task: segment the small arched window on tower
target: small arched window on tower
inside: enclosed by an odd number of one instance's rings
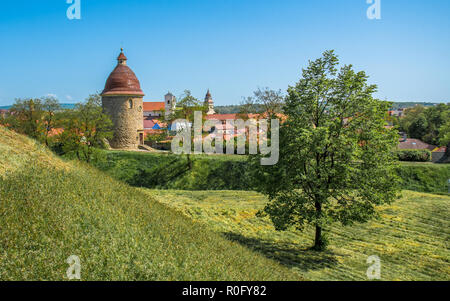
[[[128,101],[128,108],[131,109],[133,108],[133,101],[134,100],[130,99]]]

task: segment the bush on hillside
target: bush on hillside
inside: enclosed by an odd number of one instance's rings
[[[430,162],[432,157],[432,155],[431,151],[427,150],[396,150],[397,158],[398,156],[399,161],[422,162]]]

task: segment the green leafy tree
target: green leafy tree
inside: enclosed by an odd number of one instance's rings
[[[79,160],[90,162],[94,154],[96,149],[105,147],[105,140],[113,137],[112,126],[112,121],[107,115],[102,112],[101,97],[97,94],[89,96],[85,103],[81,103],[77,104],[74,110],[68,110],[67,115],[64,133],[61,136],[64,153],[74,153]]]
[[[385,115],[391,104],[374,99],[372,95],[376,90],[376,86],[367,84],[368,76],[363,72],[356,73],[350,64],[337,71],[338,59],[333,51],[326,51],[321,58],[310,62],[299,82],[293,87],[289,87],[284,110],[287,120],[283,122],[280,131],[280,162],[272,167],[257,166],[259,160],[255,157],[251,159],[254,165],[253,177],[257,180],[258,189],[269,196],[270,201],[263,211],[269,215],[277,230],[286,230],[292,227],[302,231],[309,224],[315,228],[315,238],[314,249],[321,250],[326,249],[327,241],[324,228],[335,221],[347,225],[357,222],[365,222],[376,215],[375,206],[385,203],[390,203],[398,197],[398,181],[395,172],[395,157],[392,151],[398,143],[398,136],[396,132],[385,128]]]
[[[202,125],[204,120],[204,116],[207,110],[207,106],[196,98],[191,94],[190,90],[185,90],[183,95],[182,95],[177,103],[177,107],[175,111],[171,114],[166,117],[165,120],[168,124],[172,124],[175,120],[182,119],[186,120],[188,123],[192,123],[194,120],[194,112],[202,112]],[[192,161],[190,153],[186,154],[188,170],[192,169]],[[191,130],[191,142],[194,140],[193,133]]]
[[[55,97],[50,96],[39,99],[17,99],[12,107],[8,116],[5,121],[9,126],[11,128],[20,133],[27,135],[40,141],[49,146],[49,136],[58,124],[58,118],[57,113],[62,109],[58,101]]]
[[[272,90],[267,87],[265,88],[259,88],[255,91],[253,96],[245,98],[241,104],[240,110],[239,114],[242,119],[247,119],[248,114],[256,113],[259,114],[266,114],[265,118],[275,118],[278,114],[282,113],[284,102],[284,96],[281,90]]]
[[[13,105],[10,110],[11,114],[10,113],[8,117],[7,122],[12,129],[19,133],[24,134],[30,137],[38,139],[41,135],[40,128],[40,124],[42,121],[43,114],[44,114],[42,102],[40,99],[16,99]]]
[[[444,115],[444,120],[446,120],[446,122],[440,127],[439,132],[439,138],[440,146],[448,146],[449,150],[450,148],[450,111],[447,111]]]
[[[426,117],[422,114],[418,116],[418,118],[414,120],[411,124],[408,129],[408,135],[412,138],[421,139],[427,134],[428,130],[428,123]]]
[[[419,118],[420,115],[424,116],[423,113],[426,109],[424,106],[419,105],[411,108],[406,109],[404,112],[404,117],[399,118],[398,122],[399,128],[401,131],[405,132],[409,135],[410,135],[409,130],[412,123]]]
[[[447,121],[450,114],[450,105],[446,104],[439,104],[426,109],[424,113],[425,113],[429,127],[427,132],[422,139],[424,141],[430,144],[438,145],[440,141],[441,129],[446,129],[442,127]]]
[[[160,131],[162,132],[158,132],[151,134],[149,134],[147,135],[145,140],[150,143],[151,146],[154,147],[159,143],[168,139],[168,136],[166,131]]]
[[[404,117],[399,118],[398,123],[400,130],[406,132],[409,137],[419,139],[427,143],[435,145],[440,144],[442,126],[445,124],[448,118],[448,112],[450,112],[450,104],[439,104],[434,106],[428,107],[421,105],[417,105],[412,108],[406,109]]]
[[[42,109],[43,113],[41,122],[39,124],[39,133],[41,133],[41,140],[49,147],[49,138],[51,133],[58,125],[59,120],[57,114],[61,110],[61,106],[58,100],[54,97],[45,97],[42,101]]]

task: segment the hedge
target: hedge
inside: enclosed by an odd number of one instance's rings
[[[397,158],[398,156],[399,161],[422,162],[430,162],[432,157],[432,155],[431,151],[427,150],[397,150],[396,152]]]
[[[92,163],[101,170],[106,172],[115,178],[134,186],[158,189],[199,190],[254,190],[252,179],[248,171],[247,160],[246,156],[192,156],[193,164],[191,171],[187,167],[186,156],[179,156],[168,154],[137,152],[123,152],[105,151],[105,160],[94,160]],[[402,179],[403,189],[423,192],[440,193],[447,193],[447,179],[450,179],[450,164],[401,163],[396,172]]]

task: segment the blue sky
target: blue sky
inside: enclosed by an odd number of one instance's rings
[[[203,98],[209,87],[217,105],[238,104],[244,96],[250,96],[258,86],[285,90],[299,80],[301,70],[309,60],[319,57],[324,50],[335,49],[342,63],[354,65],[357,70],[364,70],[370,75],[370,82],[379,85],[377,97],[394,101],[450,101],[450,0],[381,0],[381,20],[369,20],[365,14],[369,4],[364,0],[281,0],[121,0],[81,0],[81,20],[69,20],[66,16],[67,0],[3,1],[0,7],[0,55],[2,62],[0,77],[0,106],[13,103],[15,97],[36,97],[53,94],[66,103],[81,101],[89,94],[103,89],[107,77],[115,66],[120,47],[124,47],[129,66],[134,70],[146,95],[145,101],[161,101],[168,90],[178,96],[185,89],[190,89],[196,97]]]

